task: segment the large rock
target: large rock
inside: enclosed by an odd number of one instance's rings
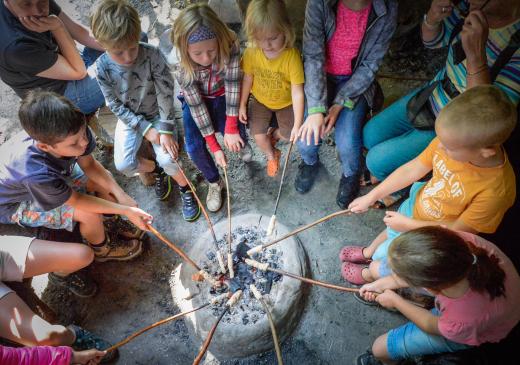
[[[261,305],[246,292],[245,296],[236,308],[235,317],[229,314],[225,316],[217,329],[209,351],[220,360],[245,357],[273,349],[273,342],[267,318],[264,312],[254,323],[243,323],[235,319],[240,310],[239,306]],[[283,276],[280,281],[274,282],[270,294],[263,295],[272,314],[281,342],[285,340],[297,325],[305,304],[305,287],[300,281]],[[181,311],[186,311],[206,303],[210,297],[208,284],[194,282],[191,277],[196,270],[184,263],[176,271],[174,275],[173,296]],[[305,252],[298,239],[294,236],[275,246],[280,259],[279,265],[282,270],[304,276],[308,275],[308,264]],[[206,338],[211,327],[217,319],[211,308],[205,308],[186,317],[188,326],[202,341]],[[189,255],[195,262],[200,263],[207,261],[206,253],[213,248],[212,238],[209,232],[200,237],[190,251]],[[256,214],[246,214],[233,218],[233,230],[241,227],[246,228],[258,226],[265,231],[270,218]],[[215,225],[216,236],[219,240],[227,233],[228,225],[226,219]],[[289,231],[286,227],[278,223],[276,235],[281,236]]]

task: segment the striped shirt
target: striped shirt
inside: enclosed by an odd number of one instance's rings
[[[509,61],[500,71],[494,83],[494,84],[504,91],[515,105],[520,101],[520,48],[513,55]],[[487,62],[488,66],[492,67],[502,50],[506,48],[512,36],[520,27],[520,20],[514,23],[504,27],[496,29],[489,29],[489,36],[486,44]],[[456,65],[453,60],[453,49],[452,45],[460,41],[461,37],[460,32],[453,40],[449,48],[448,55],[445,67],[439,71],[434,80],[443,80],[446,74],[460,93],[464,92],[467,86],[466,77],[466,60]],[[442,22],[442,30],[436,38],[429,42],[424,42],[425,46],[429,48],[437,48],[447,46],[450,38],[451,33],[456,24],[463,20],[459,10],[455,8],[451,15]],[[444,106],[451,100],[440,84],[439,84],[430,97],[430,101],[433,112],[437,115]],[[467,0],[462,0],[459,6],[462,11],[466,11],[470,8]]]
[[[231,117],[236,122],[238,116],[240,92],[240,80],[241,76],[240,65],[240,52],[238,44],[235,44],[231,50],[230,58],[223,70],[219,72],[217,63],[205,68],[199,67],[195,72],[195,80],[190,83],[187,80],[185,71],[181,68],[180,64],[175,67],[174,75],[181,88],[181,92],[184,97],[186,102],[190,109],[191,114],[203,137],[209,136],[215,133],[214,127],[205,103],[203,98],[212,98],[225,95],[226,103],[226,112],[227,120]]]

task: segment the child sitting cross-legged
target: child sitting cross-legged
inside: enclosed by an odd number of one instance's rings
[[[372,346],[372,354],[368,352],[358,357],[357,364],[378,364],[374,357],[387,364],[392,364],[398,361],[416,356],[458,351],[490,342],[498,342],[506,337],[520,321],[520,278],[511,260],[492,243],[474,234],[453,231],[437,226],[421,227],[405,233],[395,239],[388,252],[388,264],[394,274],[362,286],[359,293],[365,300],[374,301],[387,308],[395,308],[411,321],[402,326],[391,330],[377,338]],[[408,286],[418,288],[423,288],[435,295],[436,306],[430,311],[410,303],[391,290]]]
[[[97,7],[91,17],[91,29],[96,40],[106,48],[106,52],[97,61],[98,80],[108,106],[118,118],[115,134],[114,147],[114,160],[116,168],[127,176],[132,176],[136,173],[145,174],[153,173],[155,177],[155,194],[161,200],[167,199],[172,189],[171,176],[178,184],[183,205],[182,212],[184,219],[191,222],[197,220],[200,215],[201,210],[196,202],[187,182],[174,161],[178,158],[179,148],[176,138],[173,95],[174,83],[167,61],[157,47],[139,42],[141,31],[140,21],[137,11],[125,0],[103,0]],[[156,156],[156,161],[137,156],[144,138],[151,143]]]
[[[285,141],[295,142],[300,127],[303,121],[304,109],[304,93],[303,89],[304,77],[303,64],[298,50],[293,47],[294,35],[284,2],[277,0],[252,0],[248,7],[245,23],[248,38],[255,46],[246,49],[243,56],[242,65],[244,72],[239,113],[239,118],[242,123],[249,123],[251,133],[254,137],[256,143],[267,157],[267,175],[273,177],[278,173],[281,153],[275,146],[276,142],[281,139]],[[274,113],[279,127],[268,136],[270,124]],[[247,104],[249,99],[249,111]]]
[[[364,212],[379,199],[412,184],[410,196],[400,207],[398,212],[388,211],[384,219],[387,227],[367,248],[356,246],[344,247],[340,253],[343,277],[351,283],[362,284],[390,274],[385,258],[393,240],[402,233],[422,226],[443,225],[451,229],[474,233],[494,233],[506,212],[515,200],[515,176],[502,145],[508,139],[517,122],[516,109],[505,94],[495,86],[481,85],[470,89],[451,101],[439,114],[435,126],[437,136],[418,157],[399,168],[368,194],[353,201],[349,207],[354,213]],[[428,182],[416,182],[431,171],[432,177]]]
[[[0,165],[0,223],[13,223],[29,227],[43,227],[73,231],[75,223],[79,223],[79,229],[83,238],[94,251],[96,261],[116,260],[121,261],[128,260],[138,256],[142,251],[141,230],[147,230],[147,224],[153,219],[150,215],[137,207],[137,203],[119,186],[112,176],[92,155],[96,145],[94,137],[87,125],[85,117],[68,99],[53,92],[41,91],[29,93],[20,105],[19,118],[24,131],[1,146],[0,151],[3,161]],[[104,229],[104,215],[124,215],[137,226],[119,230],[116,240],[110,237]],[[85,192],[95,192],[98,196],[89,195]]]

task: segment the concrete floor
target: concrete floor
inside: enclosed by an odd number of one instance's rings
[[[100,285],[100,293],[93,299],[79,299],[57,288],[46,289],[41,297],[57,312],[62,323],[75,322],[113,342],[117,342],[138,329],[177,312],[171,294],[171,273],[180,262],[179,258],[158,240],[151,239],[144,254],[133,262],[94,264],[91,271]],[[384,310],[360,304],[349,294],[313,287],[310,291],[302,320],[291,338],[282,345],[286,364],[349,364],[359,354],[365,351],[377,336],[403,322],[403,317]],[[372,210],[362,215],[337,218],[298,235],[308,254],[313,278],[337,284],[343,284],[339,269],[338,250],[345,245],[368,244],[383,228],[383,211]],[[322,163],[318,180],[312,191],[305,195],[298,194],[293,186],[299,160],[298,152],[293,150],[278,214],[278,219],[290,228],[295,228],[338,210],[335,199],[340,173],[335,148],[324,144],[319,155]],[[188,333],[182,320],[151,331],[121,349],[119,364],[191,364],[202,341]],[[152,190],[141,185],[137,179],[127,179],[114,171],[111,155],[102,150],[97,156],[114,174],[123,187],[136,199],[142,208],[155,216],[155,226],[172,240],[186,250],[207,227],[203,218],[191,224],[181,220],[179,195],[175,192],[168,202],[156,202]],[[257,212],[270,216],[273,208],[279,179],[268,178],[265,173],[265,161],[256,147],[254,161],[247,165],[229,154],[232,207],[233,213]],[[168,24],[168,18],[178,13],[169,5],[175,1],[145,1],[134,1],[143,16],[143,28],[151,30],[151,42],[155,43]],[[0,83],[1,104],[0,109],[1,143],[20,128],[16,115],[18,99],[6,85]],[[209,353],[205,360],[205,364],[276,364],[273,353],[259,355],[252,358],[222,363]],[[70,15],[83,21],[91,2],[86,0],[63,1],[57,1]],[[383,85],[391,100],[397,98],[418,83],[385,82]],[[226,218],[225,209],[211,216],[214,223]],[[202,181],[191,163],[186,161],[192,178]],[[205,198],[207,187],[199,182],[199,190]],[[36,285],[43,285],[45,281],[45,277],[35,279]],[[13,228],[0,227],[0,233],[4,234]]]

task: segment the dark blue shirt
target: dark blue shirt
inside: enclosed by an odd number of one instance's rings
[[[51,210],[64,204],[71,197],[72,191],[66,180],[70,176],[77,161],[77,157],[63,158],[58,158],[41,150],[36,146],[36,142],[23,131],[9,140],[0,147],[0,223],[10,223],[10,218],[16,211],[20,203],[24,201],[33,201],[44,210]],[[88,145],[83,156],[91,154],[97,145],[91,131],[87,128]]]

